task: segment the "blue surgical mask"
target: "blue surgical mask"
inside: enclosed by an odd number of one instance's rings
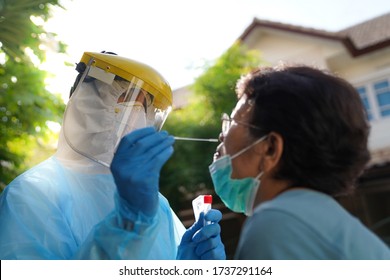
[[[225,155],[212,163],[209,167],[210,175],[211,175],[215,190],[217,194],[228,208],[235,212],[242,213],[248,216],[251,216],[253,212],[253,206],[256,195],[260,185],[260,178],[264,172],[262,172],[255,178],[247,177],[249,178],[235,179],[231,179],[232,169],[232,160],[248,150],[255,145],[266,139],[267,135],[256,141],[252,144],[233,155]]]

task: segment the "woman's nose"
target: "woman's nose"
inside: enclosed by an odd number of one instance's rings
[[[218,138],[220,142],[223,142],[225,137],[224,136],[222,132],[220,133]]]

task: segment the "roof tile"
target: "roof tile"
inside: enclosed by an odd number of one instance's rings
[[[357,49],[362,49],[385,41],[390,40],[390,12],[383,15],[361,23],[350,27],[340,31],[337,33],[343,36],[348,36],[351,40]]]

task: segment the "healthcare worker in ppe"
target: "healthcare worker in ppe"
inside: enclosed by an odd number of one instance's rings
[[[242,77],[237,84],[236,92],[239,99],[231,115],[224,114],[222,124],[221,143],[218,147],[210,171],[216,192],[228,208],[235,212],[243,213],[248,216],[243,226],[235,256],[238,259],[390,259],[390,251],[384,242],[338,204],[335,197],[349,193],[354,190],[356,181],[362,172],[369,158],[368,144],[369,126],[359,94],[348,82],[325,71],[307,66],[293,65],[279,65],[274,67],[262,67]]]
[[[222,215],[218,210],[212,210],[205,214],[204,219],[211,222],[204,226],[201,220],[186,231],[183,225],[171,209],[168,202],[159,192],[159,176],[162,165],[172,156],[174,138],[161,128],[169,113],[172,103],[171,89],[162,76],[149,66],[111,53],[99,53],[85,52],[77,66],[79,74],[73,87],[65,113],[57,151],[53,156],[18,177],[6,187],[0,198],[0,259],[225,259],[225,252],[220,237],[219,221]]]

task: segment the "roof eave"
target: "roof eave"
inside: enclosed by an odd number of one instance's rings
[[[268,21],[265,21],[255,18],[252,22],[244,31],[238,39],[238,40],[243,41],[258,27],[261,27],[274,29],[289,32],[310,36],[330,40],[340,41],[345,47],[351,55],[351,56],[356,57],[385,48],[390,46],[390,39],[362,48],[358,49],[349,37],[345,35],[340,34],[340,32],[331,32],[323,31],[315,29],[308,28]]]

